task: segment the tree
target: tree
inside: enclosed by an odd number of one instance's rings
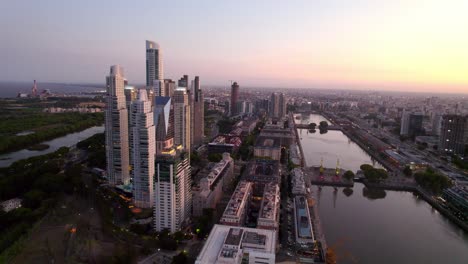
[[[319,124],[320,128],[323,129],[327,129],[329,125],[327,121],[321,121]]]
[[[208,155],[208,160],[211,162],[217,162],[221,161],[222,157],[222,155],[218,153],[212,153]]]
[[[309,129],[315,129],[317,125],[316,123],[310,123],[308,126]]]
[[[423,187],[437,194],[442,192],[443,190],[452,186],[453,184],[449,178],[444,175],[435,172],[431,169],[429,168],[424,172],[419,172],[414,174],[414,177],[417,183],[421,185]]]
[[[412,176],[412,171],[410,167],[409,166],[405,166],[405,168],[403,170],[404,175],[408,177]]]
[[[342,175],[348,180],[354,179],[355,175],[354,172],[353,172],[349,170],[347,171]]]

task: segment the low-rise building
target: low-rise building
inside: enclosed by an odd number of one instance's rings
[[[255,196],[260,196],[263,194],[265,185],[272,182],[275,183],[280,184],[281,182],[279,165],[279,161],[269,160],[254,160],[249,163],[245,172],[242,176],[244,180],[250,181],[254,183],[254,190]]]
[[[270,183],[265,185],[264,193],[262,199],[261,207],[259,212],[259,216],[257,220],[257,228],[275,230],[277,230],[279,225],[280,199],[280,189],[278,184],[274,183]]]
[[[234,264],[247,263],[252,264],[256,263],[260,264],[275,264],[275,258],[277,235],[276,231],[270,230],[241,227],[235,227],[220,225],[215,225],[210,234],[195,262],[197,264],[217,263],[228,264]]]
[[[294,200],[295,230],[296,237],[296,241],[301,244],[309,244],[314,242],[315,240],[313,228],[310,216],[309,206],[307,200],[305,196],[296,196]]]
[[[200,179],[199,183],[195,185],[192,189],[193,197],[193,216],[202,216],[204,208],[215,208],[216,204],[218,203],[222,196],[223,184],[225,180],[230,180],[233,174],[234,164],[233,160],[228,153],[224,153],[221,161],[217,163],[213,166],[208,174]]]
[[[294,168],[291,173],[292,175],[291,186],[292,184],[292,194],[295,195],[305,195],[306,193],[306,188],[304,178],[304,174],[301,168]]]
[[[249,205],[252,194],[252,183],[247,181],[240,181],[237,186],[230,200],[227,205],[223,214],[220,220],[220,224],[235,226],[241,226],[244,224],[248,207]]]
[[[258,158],[269,158],[273,160],[280,160],[281,158],[281,149],[280,140],[277,138],[272,138],[261,136],[259,136],[256,142],[254,149],[254,156]]]

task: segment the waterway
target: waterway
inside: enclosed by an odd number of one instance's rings
[[[468,263],[468,235],[439,213],[423,200],[408,192],[386,191],[375,196],[369,195],[363,184],[355,184],[352,194],[348,196],[343,193],[344,188],[322,187],[321,191],[316,185],[311,189],[317,197],[320,217],[328,244],[335,249],[340,263],[379,263],[383,264],[406,263],[439,263],[464,264]],[[308,166],[319,165],[322,157],[324,166],[335,167],[338,157],[342,168],[357,170],[362,163],[374,163],[370,156],[358,146],[339,131],[329,131],[325,134],[313,133],[302,130],[299,135]],[[295,120],[297,122],[306,123],[327,121],[323,116],[312,114]]]
[[[63,146],[70,147],[83,140],[95,134],[104,132],[104,126],[95,126],[79,132],[69,134],[49,141],[41,142],[41,144],[45,144],[49,145],[49,148],[41,151],[33,151],[25,149],[13,152],[0,155],[0,167],[6,167],[10,165],[14,162],[18,160],[29,158],[35,156],[42,155],[53,152]]]

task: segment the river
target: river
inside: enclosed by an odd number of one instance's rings
[[[83,140],[95,134],[104,132],[104,126],[95,126],[79,132],[73,133],[45,142],[41,142],[41,144],[46,144],[50,146],[49,148],[41,151],[33,151],[25,149],[13,152],[0,155],[0,167],[8,167],[14,162],[18,160],[29,158],[35,156],[42,155],[53,152],[63,146],[70,147]]]
[[[354,184],[353,193],[349,196],[345,195],[342,188],[323,187],[320,191],[315,185],[312,190],[318,199],[320,217],[328,244],[335,249],[340,263],[379,263],[383,264],[406,263],[437,263],[464,264],[468,263],[468,235],[439,213],[423,200],[408,192],[386,191],[380,194],[383,199],[370,198],[362,184]],[[375,164],[369,155],[339,131],[329,131],[325,134],[315,133],[307,133],[306,129],[299,134],[308,166],[319,165],[322,157],[324,166],[335,167],[339,157],[341,167],[355,171],[364,163]],[[301,116],[300,120],[296,119],[296,122],[309,123],[313,122],[328,121],[322,116],[313,114]]]

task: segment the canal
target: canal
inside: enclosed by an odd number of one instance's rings
[[[320,189],[315,186],[311,189],[317,197],[320,216],[328,245],[334,248],[340,263],[380,263],[384,264],[397,263],[468,263],[468,235],[439,213],[423,200],[408,192],[382,191],[375,193],[370,191],[361,184],[355,184],[351,192],[342,188],[324,187]],[[324,166],[336,167],[336,159],[340,159],[340,167],[356,171],[362,163],[376,164],[367,153],[339,131],[329,131],[325,134],[315,133],[307,133],[307,130],[300,130],[299,135],[308,166],[319,165],[323,157]],[[327,121],[322,115],[308,114],[299,117],[296,122],[307,123]]]
[[[47,154],[55,151],[61,147],[65,146],[70,147],[83,140],[95,134],[104,132],[104,126],[96,126],[84,130],[79,132],[69,134],[49,141],[44,142],[40,143],[49,145],[49,148],[41,151],[34,151],[25,149],[13,152],[0,155],[0,167],[8,167],[14,162],[18,160],[29,158],[35,156]]]

